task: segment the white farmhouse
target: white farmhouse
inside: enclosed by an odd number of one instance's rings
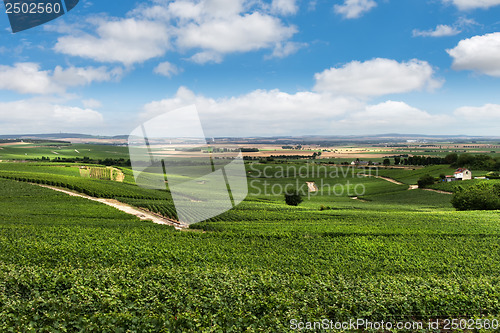
[[[470,170],[464,168],[460,168],[455,171],[454,176],[456,180],[468,180],[472,179],[472,174]]]

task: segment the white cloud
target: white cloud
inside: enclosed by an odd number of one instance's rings
[[[93,99],[85,99],[87,100],[82,100],[82,103],[86,109],[87,108],[93,109],[102,107],[102,103],[100,101]]]
[[[393,133],[401,133],[418,134],[423,131],[442,129],[443,123],[453,121],[451,117],[440,115],[432,115],[427,112],[411,106],[403,102],[397,101],[388,101],[375,105],[367,105],[364,110],[352,114],[339,122],[344,126],[354,129],[358,132],[370,134]]]
[[[278,90],[257,90],[241,96],[215,99],[197,95],[185,87],[181,87],[174,97],[152,102],[144,106],[144,111],[141,118],[143,120],[149,119],[157,115],[191,104],[196,105],[205,128],[206,136],[223,135],[275,135],[296,133],[305,134],[304,131],[311,131],[311,123],[315,132],[329,132],[328,120],[345,114],[350,111],[356,110],[363,107],[363,103],[352,99],[311,92],[300,92],[293,94],[282,92]],[[309,128],[304,128],[305,123],[309,124]]]
[[[274,0],[270,3],[251,0],[179,0],[169,1],[155,0],[152,5],[148,3],[139,4],[137,8],[128,13],[127,19],[107,18],[96,18],[88,21],[96,33],[83,33],[79,26],[70,34],[67,29],[60,30],[66,34],[59,38],[54,48],[57,52],[91,59],[101,62],[119,62],[129,66],[162,56],[169,50],[185,53],[195,51],[187,57],[198,63],[221,62],[226,54],[248,52],[264,49],[274,49],[282,45],[288,45],[289,40],[297,31],[296,27],[284,23],[278,16],[294,14],[298,9],[295,0]],[[291,45],[286,49],[290,53]]]
[[[344,0],[344,3],[341,5],[334,5],[335,13],[340,14],[346,18],[351,19],[358,18],[378,5],[374,0]]]
[[[256,12],[251,14],[241,15],[235,15],[226,19],[216,20],[210,20],[200,23],[192,22],[179,30],[177,43],[181,48],[188,49],[195,49],[199,48],[204,50],[202,54],[208,52],[213,55],[209,60],[212,60],[224,54],[238,52],[246,52],[273,47],[282,41],[290,38],[297,32],[296,28],[283,25],[279,19],[274,17]],[[199,62],[204,59],[199,57]]]
[[[57,65],[53,73],[53,80],[59,84],[66,87],[87,85],[93,82],[102,82],[116,80],[120,79],[123,73],[122,69],[118,67],[109,71],[107,67],[102,66],[97,68],[93,67],[71,67],[64,69]]]
[[[272,49],[281,55],[293,53],[292,49],[296,49],[299,44],[288,44],[290,39],[297,31],[296,27],[284,23],[278,16],[294,14],[298,9],[296,0],[275,0],[270,3],[248,0],[175,0],[170,2],[156,1],[154,6],[142,5],[131,13],[144,20],[153,20],[167,25],[172,34],[173,43],[179,51],[185,53],[191,51],[196,52],[188,57],[193,61],[201,64],[211,62],[220,63],[226,54],[249,52],[265,49]],[[287,49],[280,53],[279,48]]]
[[[272,11],[278,14],[285,15],[289,15],[294,14],[298,11],[298,7],[296,3],[296,0],[273,0],[271,5],[272,9]]]
[[[58,65],[54,70],[41,70],[39,64],[35,63],[26,62],[24,63],[17,63],[12,66],[8,66],[0,65],[0,89],[9,90],[24,94],[56,94],[64,93],[67,87],[86,85],[96,81],[98,82],[107,81],[120,78],[122,70],[118,68],[110,71],[105,67],[93,68],[95,67],[71,67],[64,69]]]
[[[459,17],[453,25],[438,25],[435,29],[425,30],[424,31],[417,29],[413,29],[413,37],[438,37],[453,36],[458,34],[470,27],[470,26],[479,25],[474,19],[470,19],[466,17]]]
[[[500,0],[444,0],[445,3],[452,3],[456,6],[461,10],[467,10],[479,8],[486,9],[495,6],[500,5]]]
[[[219,53],[211,51],[203,51],[195,54],[189,59],[193,61],[194,62],[199,64],[212,63],[221,63],[223,60],[223,56]]]
[[[456,70],[471,70],[486,74],[491,76],[500,77],[500,33],[492,33],[480,36],[475,36],[471,38],[460,41],[455,48],[447,50],[448,54],[453,58],[453,68]]]
[[[258,90],[239,96],[214,99],[198,95],[182,86],[173,97],[158,101],[152,102],[144,106],[144,111],[141,116],[141,121],[190,104],[196,104],[207,136],[303,135],[312,133],[325,135],[376,134],[392,132],[409,133],[430,133],[442,129],[443,123],[454,124],[453,118],[443,115],[434,115],[399,101],[388,101],[375,105],[371,105],[352,98],[336,97],[326,93],[302,92],[291,94],[276,90]]]
[[[271,58],[273,57],[280,58],[284,58],[290,55],[291,54],[295,53],[302,48],[306,47],[308,45],[307,43],[291,42],[286,42],[284,43],[278,43],[275,47],[272,54],[267,58]]]
[[[500,121],[500,105],[496,104],[486,104],[480,107],[467,106],[461,107],[455,110],[454,115],[460,119],[467,121],[476,121],[484,124],[485,125],[491,125],[491,121]],[[494,123],[492,124],[498,128],[500,124],[492,122]]]
[[[108,21],[101,19],[94,21],[97,26],[96,31],[97,35],[84,34],[75,36],[71,35],[64,36],[59,38],[54,48],[58,52],[70,55],[93,59],[93,60],[103,62],[120,62],[127,66],[137,63],[141,63],[149,59],[164,55],[167,50],[170,46],[169,41],[169,35],[165,25],[157,22],[130,18],[126,19]]]
[[[438,37],[453,36],[458,34],[462,32],[458,28],[447,25],[438,25],[435,29],[422,31],[417,29],[413,30],[413,36],[416,37],[420,36],[423,37]]]
[[[500,127],[500,105],[496,104],[487,104],[478,107],[474,106],[464,106],[456,109],[453,114],[456,120],[458,128],[461,128],[462,132],[471,135],[481,135],[479,136],[489,135],[498,136],[498,130]]]
[[[32,100],[21,100],[7,103],[0,103],[0,117],[5,130],[13,134],[24,133],[57,132],[75,131],[79,132],[86,131],[94,131],[103,126],[103,116],[98,112],[88,108],[84,109],[76,107],[54,104]]]
[[[339,95],[346,95],[362,97],[387,95],[388,94],[403,93],[427,89],[432,90],[440,87],[442,82],[434,78],[434,70],[427,62],[414,59],[407,62],[400,63],[394,60],[378,58],[364,62],[353,61],[340,68],[331,68],[319,73],[315,74],[316,84],[314,90],[322,92],[327,92]]]
[[[170,78],[171,77],[180,73],[182,70],[175,65],[169,62],[162,62],[155,67],[154,72],[154,73],[165,76]]]
[[[9,66],[0,65],[0,89],[9,90],[24,94],[44,94],[59,93],[63,92],[63,88],[52,81],[50,71],[41,71],[38,63],[16,63],[13,67]]]

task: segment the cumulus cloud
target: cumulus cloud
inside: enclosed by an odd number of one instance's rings
[[[296,5],[296,0],[273,0],[271,5],[272,9],[272,11],[278,14],[287,15],[295,14],[297,12],[298,8],[297,3]]]
[[[458,34],[465,30],[470,26],[479,25],[474,19],[470,19],[466,17],[459,17],[453,25],[438,25],[433,29],[425,30],[413,29],[413,37],[440,37],[453,36]]]
[[[302,48],[307,47],[308,43],[290,42],[287,42],[283,43],[278,43],[275,47],[272,54],[267,58],[284,58],[290,55],[291,54],[295,53]]]
[[[462,119],[469,121],[475,121],[480,122],[484,124],[491,124],[490,121],[495,120],[500,121],[500,105],[496,104],[485,104],[485,105],[478,107],[471,106],[467,106],[461,107],[455,110],[454,114]],[[498,127],[498,123],[496,123],[495,126]]]
[[[203,56],[193,59],[199,62],[217,59],[224,54],[238,52],[247,52],[267,48],[271,48],[282,41],[290,38],[297,31],[295,27],[285,26],[278,18],[256,12],[251,14],[237,15],[221,20],[210,20],[200,23],[193,22],[179,30],[177,44],[184,49],[203,49],[202,54],[208,53],[214,55],[210,57]]]
[[[205,128],[206,136],[225,135],[275,135],[295,133],[304,134],[304,129],[310,132],[311,128],[305,129],[303,123],[314,124],[314,131],[325,131],[325,125],[327,121],[351,111],[361,108],[363,104],[356,100],[311,92],[300,92],[293,94],[282,92],[278,90],[256,90],[244,95],[217,99],[197,95],[186,87],[181,87],[173,97],[158,101],[152,102],[144,106],[144,111],[141,116],[142,121],[189,104],[196,105]]]
[[[438,37],[453,36],[458,34],[462,32],[457,27],[453,27],[448,25],[438,25],[435,29],[422,31],[417,29],[413,30],[413,36],[416,37],[420,36],[423,37]]]
[[[76,107],[55,104],[33,100],[22,100],[12,102],[0,103],[0,116],[3,126],[8,129],[10,133],[14,134],[23,133],[39,133],[41,128],[46,132],[75,131],[79,132],[89,130],[93,132],[97,129],[103,126],[103,116],[97,111],[87,108],[84,109]]]
[[[102,103],[99,101],[95,99],[85,99],[87,100],[82,100],[82,104],[83,104],[85,108],[89,108],[93,109],[102,107]]]
[[[59,93],[64,90],[59,85],[55,84],[51,78],[51,73],[48,71],[44,71],[40,70],[40,65],[35,63],[17,63],[13,66],[8,66],[0,65],[0,89],[13,91],[24,94],[44,94]]]
[[[104,66],[96,68],[94,67],[70,67],[65,69],[59,66],[53,70],[41,70],[40,64],[28,62],[23,63],[17,63],[12,66],[8,66],[0,65],[0,89],[14,91],[23,94],[49,94],[64,93],[67,87],[80,86],[96,82],[108,81],[120,78],[123,71],[118,68],[111,70]]]
[[[175,65],[169,62],[162,62],[155,67],[154,72],[154,73],[165,76],[170,78],[171,77],[180,73],[182,70]]]
[[[68,35],[58,38],[57,42],[54,48],[55,51],[69,55],[92,59],[96,61],[105,62],[118,62],[123,64],[129,66],[135,63],[140,63],[152,58],[162,56],[170,46],[169,41],[169,34],[165,25],[157,22],[128,18],[119,20],[111,20],[99,19],[94,22],[96,26],[96,35],[87,34],[73,35]]]
[[[444,0],[445,3],[452,3],[456,6],[461,10],[467,10],[479,8],[486,9],[495,6],[500,5],[500,0]]]
[[[156,1],[140,5],[129,13],[129,17],[125,19],[109,18],[101,18],[90,21],[95,33],[69,33],[59,38],[54,48],[58,52],[74,56],[79,56],[101,62],[120,62],[127,66],[165,55],[168,50],[178,51],[183,53],[195,52],[188,57],[197,63],[220,62],[226,54],[254,51],[264,49],[275,49],[281,45],[288,45],[289,40],[297,31],[296,27],[284,23],[278,16],[294,14],[297,10],[296,0],[274,0],[271,4],[258,1],[238,0],[175,0],[173,1]],[[287,50],[292,50],[290,45]]]
[[[56,66],[53,73],[53,80],[59,84],[66,87],[87,85],[93,82],[105,82],[120,79],[123,74],[123,69],[118,67],[111,70],[104,66],[98,67],[70,67],[65,69],[60,66]]]
[[[496,77],[500,77],[500,33],[491,33],[480,36],[475,36],[471,38],[460,41],[456,47],[452,49],[448,49],[447,52],[453,59],[453,68],[456,70],[470,70]]]
[[[426,89],[432,90],[438,88],[442,85],[442,81],[438,80],[434,78],[434,71],[431,65],[427,62],[414,59],[407,62],[400,63],[394,60],[378,58],[364,62],[354,61],[347,64],[340,68],[331,68],[315,75],[316,83],[314,90],[322,92],[327,92],[339,95],[346,95],[362,97],[377,96],[415,91]]]
[[[424,128],[428,131],[434,131],[442,128],[443,121],[448,124],[455,123],[452,117],[441,115],[433,115],[425,111],[411,106],[403,102],[389,101],[373,105],[352,98],[338,97],[326,93],[308,92],[299,92],[292,94],[276,90],[257,90],[244,95],[214,99],[196,94],[185,87],[181,87],[173,97],[146,104],[141,115],[141,122],[164,113],[187,105],[196,104],[207,136],[216,136],[295,135],[301,135],[314,133],[326,135],[349,134],[377,134],[397,131],[402,133],[419,132]]]
[[[374,0],[344,0],[344,3],[341,5],[334,5],[334,9],[336,13],[341,15],[348,19],[358,18],[378,5]]]
[[[442,115],[432,115],[427,112],[411,106],[403,102],[397,101],[388,101],[374,105],[367,105],[364,110],[352,114],[339,122],[344,126],[358,130],[362,129],[362,133],[372,134],[376,134],[392,132],[405,133],[417,133],[421,132],[423,128],[427,130],[432,129],[441,129],[443,122],[451,123],[453,120],[451,117]]]

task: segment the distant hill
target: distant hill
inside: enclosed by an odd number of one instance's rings
[[[25,139],[23,138],[30,139],[65,139],[69,138],[80,139],[117,139],[115,140],[123,139],[127,139],[128,137],[127,135],[109,136],[100,136],[84,134],[74,133],[52,133],[50,134],[26,134],[4,135],[0,135],[0,139]]]
[[[459,141],[465,141],[470,142],[475,140],[480,141],[499,141],[500,137],[490,137],[459,135],[436,135],[410,134],[388,133],[389,134],[367,135],[348,135],[350,136],[320,135],[286,136],[252,137],[218,137],[214,138],[216,143],[258,143],[277,143],[281,144],[292,143],[314,143],[337,142],[368,142],[372,143],[379,142],[400,142],[404,140],[437,141],[447,140],[456,142]],[[129,135],[103,136],[75,133],[51,133],[49,134],[28,134],[6,135],[0,135],[0,139],[6,140],[9,139],[34,139],[57,140],[70,140],[80,141],[87,140],[95,142],[109,140],[121,140],[126,141]]]

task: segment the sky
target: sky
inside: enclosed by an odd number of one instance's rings
[[[194,104],[197,108],[206,136],[360,135],[393,133],[412,134],[500,136],[500,0],[198,0],[98,1],[80,0],[79,4],[64,16],[43,25],[13,34],[2,3],[0,21],[0,134],[51,133],[68,132],[101,135],[127,135],[142,123],[166,112]]]

